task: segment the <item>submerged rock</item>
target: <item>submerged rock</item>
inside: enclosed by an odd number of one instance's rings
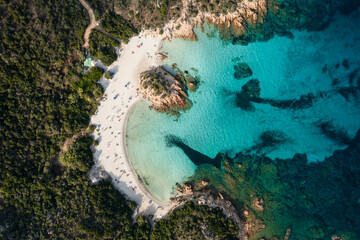
[[[252,76],[253,73],[248,64],[241,62],[235,65],[234,66],[234,71],[235,69],[234,76],[235,78],[239,80],[245,78]]]
[[[249,80],[242,88],[242,92],[236,93],[236,103],[237,107],[239,107],[244,110],[254,110],[253,106],[251,102],[255,99],[259,98],[260,96],[260,88],[259,84],[260,82],[256,79],[251,79],[253,80]]]
[[[260,83],[258,79],[250,79],[242,88],[242,90],[251,98],[259,98],[260,96]]]
[[[200,77],[194,77],[188,74],[186,74],[185,77],[186,83],[187,81],[187,86],[190,92],[195,92],[198,88],[200,83],[199,78]]]

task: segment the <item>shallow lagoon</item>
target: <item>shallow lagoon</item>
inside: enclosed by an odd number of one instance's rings
[[[276,37],[266,42],[251,43],[247,46],[233,45],[221,41],[216,30],[209,26],[205,26],[205,31],[196,28],[198,42],[176,39],[163,43],[163,50],[169,53],[169,58],[164,61],[168,65],[177,63],[178,68],[200,77],[201,83],[196,93],[189,95],[194,106],[178,119],[174,117],[149,110],[149,103],[145,101],[137,103],[130,114],[127,129],[127,145],[129,158],[150,192],[157,199],[165,201],[173,195],[176,182],[181,183],[194,174],[196,166],[181,149],[167,144],[167,136],[172,135],[177,137],[189,147],[213,159],[220,152],[233,156],[240,151],[255,151],[273,158],[290,158],[297,153],[306,153],[309,161],[322,161],[335,150],[345,148],[346,144],[339,136],[353,137],[360,126],[360,113],[358,93],[359,83],[357,70],[360,66],[360,31],[356,31],[359,23],[359,12],[334,22],[323,32],[293,32],[294,38]],[[299,100],[301,95],[313,94],[314,98],[309,107],[301,108],[278,108],[268,104],[252,103],[254,111],[243,110],[236,105],[236,92],[240,92],[243,85],[249,80],[255,78],[260,81],[261,98],[275,100]],[[253,71],[253,76],[239,80],[234,78],[234,65],[239,62],[246,62]],[[282,136],[282,142],[261,147],[261,135],[266,131],[274,132]],[[324,130],[320,126],[331,126]]]

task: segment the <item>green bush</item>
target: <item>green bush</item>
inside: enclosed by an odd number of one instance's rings
[[[118,46],[120,43],[113,39],[95,30],[91,32],[89,41],[90,47],[90,52],[91,56],[100,60],[103,64],[108,66],[112,64],[117,58],[114,47]]]
[[[96,128],[96,125],[92,124],[89,126],[89,130],[92,134],[95,130]]]

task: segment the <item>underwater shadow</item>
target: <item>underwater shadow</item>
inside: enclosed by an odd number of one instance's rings
[[[165,137],[166,139],[167,144],[169,147],[174,146],[179,147],[188,157],[194,164],[198,166],[204,164],[209,164],[214,166],[220,169],[223,157],[224,156],[220,153],[219,152],[215,158],[211,158],[193,149],[184,143],[180,138],[173,135],[168,135]]]

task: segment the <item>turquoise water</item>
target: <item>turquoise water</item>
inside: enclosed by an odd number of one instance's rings
[[[323,32],[293,32],[294,38],[276,37],[266,42],[251,43],[247,46],[232,45],[221,41],[216,30],[209,26],[205,26],[205,31],[195,30],[198,37],[198,42],[177,39],[163,42],[163,50],[169,53],[169,57],[165,60],[165,64],[177,63],[178,68],[183,71],[188,70],[191,74],[200,76],[201,83],[196,93],[189,95],[194,106],[178,119],[168,115],[149,110],[147,101],[141,101],[135,105],[129,117],[127,132],[127,143],[129,157],[138,173],[153,196],[160,200],[165,201],[173,195],[175,184],[183,182],[195,172],[196,166],[180,148],[167,145],[166,136],[173,135],[181,139],[186,145],[199,152],[213,158],[220,152],[233,156],[240,151],[255,151],[253,147],[259,145],[261,135],[267,131],[280,132],[284,139],[281,143],[257,149],[257,154],[264,154],[272,158],[290,158],[297,153],[306,153],[309,161],[322,161],[336,150],[345,148],[346,144],[338,138],[339,134],[326,134],[320,126],[326,125],[331,126],[330,133],[340,133],[348,138],[353,138],[360,126],[360,116],[359,99],[356,94],[346,94],[340,89],[358,89],[360,76],[356,69],[360,68],[360,32],[353,30],[358,28],[359,12],[334,22]],[[253,103],[254,111],[246,111],[236,106],[236,92],[240,92],[243,85],[249,80],[256,77],[260,82],[261,98],[276,100],[297,100],[300,96],[312,93],[315,97],[310,107],[298,109],[289,107],[284,109],[261,103]],[[253,76],[239,80],[235,79],[233,66],[238,62],[246,62],[253,71]]]

